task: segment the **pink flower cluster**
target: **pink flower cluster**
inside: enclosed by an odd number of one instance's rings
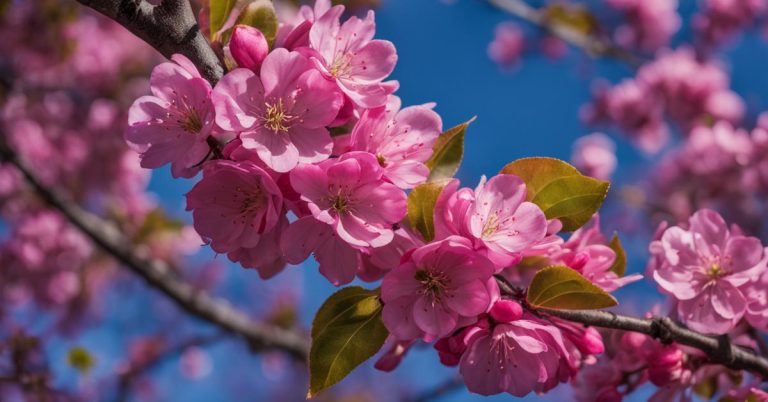
[[[681,19],[677,12],[678,2],[674,0],[606,0],[607,5],[623,13],[626,20],[624,24],[617,27],[614,34],[617,43],[625,47],[635,47],[647,52],[651,52],[668,45],[673,35],[677,32],[681,25]]]
[[[698,36],[698,40],[705,46],[715,46],[731,38],[740,30],[748,28],[765,15],[768,5],[764,0],[703,0],[699,11],[693,18],[692,22]]]
[[[680,48],[673,51],[660,51],[655,60],[640,67],[635,78],[625,80],[614,86],[598,83],[594,102],[582,110],[583,119],[591,123],[614,123],[642,150],[649,153],[656,153],[667,143],[669,136],[668,119],[680,126],[684,135],[693,127],[708,120],[723,120],[736,124],[743,118],[745,106],[743,100],[729,88],[729,77],[721,66],[714,61],[699,61],[692,49]]]

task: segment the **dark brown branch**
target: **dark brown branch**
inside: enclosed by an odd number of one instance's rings
[[[764,379],[768,379],[768,360],[746,349],[732,344],[727,338],[721,337],[717,338],[705,335],[682,327],[667,317],[655,317],[648,319],[642,319],[619,315],[614,313],[603,311],[571,310],[558,310],[539,309],[535,311],[570,321],[596,327],[615,329],[646,334],[665,343],[673,342],[698,349],[705,353],[710,361],[737,370],[746,370],[758,374]]]
[[[198,68],[203,76],[214,85],[224,73],[224,69],[217,56],[200,30],[196,19],[188,0],[164,0],[157,6],[151,4],[145,0],[77,0],[78,2],[95,10],[114,20],[129,30],[168,58],[175,53],[181,53],[190,59]]]
[[[501,10],[531,23],[545,30],[554,36],[573,46],[583,49],[588,55],[599,57],[609,57],[620,61],[634,68],[641,64],[641,60],[629,51],[617,46],[607,39],[584,33],[561,23],[553,22],[542,9],[538,9],[529,5],[523,0],[487,0],[490,4]]]
[[[57,210],[104,251],[147,282],[151,286],[173,300],[178,306],[192,315],[219,327],[230,333],[243,337],[254,350],[270,348],[284,350],[298,359],[307,360],[309,344],[306,336],[276,326],[254,321],[244,314],[231,306],[227,301],[214,298],[178,277],[165,262],[140,254],[112,223],[104,220],[84,210],[74,203],[44,185],[18,155],[2,141],[3,136],[0,132],[0,159],[16,167],[23,175],[40,198]]]

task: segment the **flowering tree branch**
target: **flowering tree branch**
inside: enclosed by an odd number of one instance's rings
[[[84,210],[77,205],[44,185],[27,165],[9,146],[0,140],[0,159],[16,167],[23,175],[40,198],[57,210],[104,251],[143,279],[150,285],[171,299],[182,309],[199,318],[219,327],[232,334],[242,336],[254,350],[274,348],[285,351],[297,359],[306,360],[309,346],[307,338],[301,334],[272,325],[254,321],[245,314],[234,308],[226,301],[217,299],[198,289],[175,275],[167,263],[141,254],[135,250],[114,225]]]
[[[583,49],[588,55],[614,58],[634,68],[641,64],[639,59],[632,53],[614,44],[607,39],[584,33],[567,25],[548,19],[545,10],[532,7],[522,0],[488,0],[489,3],[499,9],[529,22],[547,31],[551,34],[571,45]]]
[[[682,327],[668,317],[655,317],[647,319],[643,319],[625,316],[605,311],[577,310],[548,310],[537,310],[537,311],[570,321],[577,322],[591,326],[643,333],[659,340],[664,343],[674,342],[701,350],[714,363],[720,364],[735,370],[747,370],[758,374],[764,378],[768,378],[768,360],[747,349],[734,345],[725,337],[711,337]]]
[[[674,342],[698,349],[705,353],[712,362],[737,370],[747,370],[759,374],[764,378],[768,378],[768,359],[744,348],[734,345],[725,337],[713,337],[684,328],[668,317],[655,317],[644,319],[620,315],[612,312],[592,310],[560,310],[527,307],[533,311],[590,326],[642,333],[666,343]],[[509,284],[503,277],[496,276],[496,280],[502,293],[517,298],[521,297],[522,291]]]
[[[152,46],[167,58],[176,53],[181,53],[190,59],[198,68],[203,76],[214,85],[220,79],[224,72],[224,67],[200,30],[199,26],[188,0],[164,0],[158,5],[153,5],[144,0],[77,0],[78,2],[95,10],[116,21],[137,36]]]

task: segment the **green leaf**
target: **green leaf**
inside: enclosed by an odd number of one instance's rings
[[[433,146],[433,155],[426,161],[426,165],[430,170],[430,174],[427,182],[432,182],[453,177],[459,168],[463,157],[465,132],[467,127],[477,118],[473,116],[471,119],[448,130],[440,135]]]
[[[502,169],[501,173],[518,175],[526,184],[528,200],[538,205],[543,211],[548,219],[558,218],[562,223],[564,231],[574,231],[588,222],[599,209],[607,195],[610,184],[606,181],[598,180],[581,174],[577,169],[565,162],[552,158],[537,157],[520,159],[507,165]]]
[[[87,373],[95,364],[95,360],[88,350],[82,347],[75,347],[70,350],[68,354],[67,359],[68,364],[76,369],[82,373]]]
[[[436,202],[445,185],[445,182],[429,183],[422,184],[414,188],[408,196],[407,203],[407,216],[411,227],[419,231],[426,242],[428,242],[434,239],[434,211]]]
[[[216,39],[218,32],[226,22],[230,15],[236,3],[236,0],[210,0],[209,5],[210,12],[209,23],[210,37],[213,41]]]
[[[311,398],[323,390],[339,382],[358,366],[379,351],[389,334],[381,319],[382,306],[377,292],[359,287],[347,287],[335,293],[323,303],[314,319],[311,334],[312,341],[309,360],[310,374],[310,387],[307,397]]]
[[[570,310],[575,309],[599,309],[618,305],[616,299],[602,289],[595,285],[571,268],[563,266],[550,266],[537,272],[528,288],[527,297],[528,303],[535,307]]]
[[[278,18],[272,1],[268,0],[254,0],[246,6],[236,19],[235,25],[245,25],[256,28],[263,34],[271,47],[277,34],[278,26]],[[231,37],[233,29],[229,29],[222,34],[222,43],[228,43]]]
[[[610,271],[614,272],[620,277],[624,276],[626,269],[627,262],[626,258],[626,254],[619,237],[615,232],[611,242],[607,245],[616,253],[616,258],[610,269]]]

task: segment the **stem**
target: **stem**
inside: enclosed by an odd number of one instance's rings
[[[138,253],[113,224],[84,210],[78,205],[55,191],[46,187],[34,173],[3,140],[4,136],[0,133],[0,158],[14,166],[21,172],[38,196],[53,208],[57,210],[106,253],[110,255],[147,282],[151,286],[172,300],[183,310],[232,334],[243,337],[254,350],[274,348],[285,351],[297,359],[306,361],[308,354],[309,345],[306,335],[287,330],[274,325],[253,321],[245,314],[231,306],[227,301],[215,298],[196,288],[174,274],[167,263]]]
[[[225,71],[223,66],[207,40],[201,32],[190,4],[188,0],[164,0],[158,5],[153,5],[145,0],[76,0],[80,3],[95,10],[119,23],[168,58],[177,53],[183,54],[197,66],[203,76],[213,85],[221,78]]]
[[[490,4],[501,10],[531,23],[545,30],[554,36],[573,46],[583,49],[586,53],[592,56],[607,57],[613,58],[622,62],[633,68],[637,67],[642,63],[635,55],[623,48],[617,46],[607,39],[584,33],[566,25],[555,22],[548,18],[544,9],[538,9],[531,6],[522,0],[487,0]]]

